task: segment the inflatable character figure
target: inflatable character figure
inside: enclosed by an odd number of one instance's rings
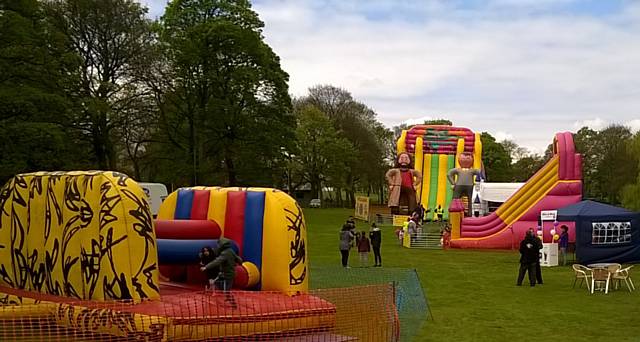
[[[411,159],[409,153],[403,152],[397,156],[395,167],[389,170],[385,175],[389,188],[390,193],[389,198],[388,205],[391,209],[391,214],[400,214],[400,206],[406,206],[408,210],[407,214],[413,213],[417,207],[416,194],[416,189],[422,180],[422,176],[420,172],[411,168]]]
[[[458,159],[460,167],[449,170],[447,177],[453,188],[453,199],[460,199],[463,195],[467,196],[468,202],[467,215],[470,216],[472,212],[472,199],[474,184],[474,176],[478,176],[478,180],[482,178],[482,174],[480,170],[472,168],[474,160],[473,159],[473,154],[468,152],[464,152],[459,155]]]

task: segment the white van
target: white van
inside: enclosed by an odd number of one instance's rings
[[[167,189],[165,185],[161,183],[139,183],[146,195],[149,203],[152,214],[155,218],[159,210],[160,204],[165,200],[168,195]]]

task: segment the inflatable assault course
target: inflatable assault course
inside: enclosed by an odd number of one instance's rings
[[[0,319],[20,320],[21,316],[59,328],[141,340],[216,340],[254,338],[289,332],[322,331],[335,325],[336,308],[333,304],[308,294],[307,237],[303,214],[296,202],[283,192],[274,189],[202,187],[182,189],[170,194],[160,209],[157,224],[153,219],[143,191],[135,181],[120,173],[96,171],[76,172],[44,172],[16,175],[0,191]],[[198,269],[198,253],[203,246],[215,246],[220,237],[231,239],[245,263],[237,266],[235,287],[257,291],[235,293],[237,307],[229,307],[222,296],[203,291],[203,277]],[[159,282],[161,272],[171,282]]]
[[[538,219],[542,210],[554,210],[580,201],[582,197],[582,162],[581,155],[576,152],[571,132],[556,133],[553,143],[553,157],[516,192],[494,212],[485,217],[463,217],[463,206],[456,200],[449,209],[452,228],[452,235],[451,246],[461,248],[487,248],[506,249],[516,247],[528,228],[538,227]],[[562,222],[569,226],[570,242],[575,239],[574,222]],[[544,240],[549,241],[553,238],[549,232],[550,228],[544,230]]]
[[[430,213],[435,220],[435,210],[439,205],[444,211],[444,220],[448,219],[448,209],[452,199],[452,189],[447,180],[447,174],[449,170],[458,167],[458,158],[462,152],[472,153],[474,157],[473,169],[482,169],[482,145],[479,134],[465,128],[442,125],[416,125],[407,130],[403,130],[401,135],[397,142],[397,153],[407,152],[413,155],[414,168],[422,173],[423,178],[421,183],[416,190],[416,201],[425,208],[430,209]]]

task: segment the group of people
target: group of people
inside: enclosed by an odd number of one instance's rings
[[[526,233],[524,238],[521,242],[519,247],[520,257],[520,266],[517,281],[517,285],[521,287],[525,274],[528,273],[529,282],[531,287],[533,287],[537,284],[543,284],[540,262],[540,251],[542,248],[542,240],[537,237],[533,228],[529,228]],[[561,228],[562,232],[559,239],[559,244],[560,256],[562,261],[562,265],[566,265],[566,255],[569,237],[568,236],[568,227],[562,224]]]
[[[353,247],[357,248],[359,254],[361,267],[367,267],[369,262],[368,260],[370,251],[373,250],[374,254],[374,267],[381,267],[382,265],[380,248],[382,238],[380,228],[374,223],[372,223],[368,236],[365,231],[357,232],[354,217],[349,217],[343,226],[340,232],[340,242],[339,247],[341,254],[342,267],[350,268],[348,261],[351,248]]]

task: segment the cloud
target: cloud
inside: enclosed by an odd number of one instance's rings
[[[478,132],[486,131],[495,136],[500,132],[508,132],[515,142],[533,151],[544,151],[556,132],[579,129],[582,124],[599,125],[597,118],[604,122],[630,122],[637,126],[637,110],[640,106],[640,52],[640,3],[624,1],[608,3],[606,11],[590,8],[591,3],[571,0],[493,0],[486,2],[373,0],[369,1],[257,0],[253,7],[265,23],[264,34],[266,41],[280,57],[283,69],[290,74],[289,88],[294,97],[305,95],[309,87],[319,84],[330,84],[347,89],[359,100],[375,110],[380,120],[390,127],[412,119],[422,123],[422,118],[443,118]],[[164,7],[164,1],[146,0],[150,5]]]
[[[493,135],[496,140],[496,141],[500,142],[506,140],[513,140],[513,135],[502,131],[498,131]]]
[[[598,118],[584,120],[580,121],[576,121],[573,126],[575,130],[578,130],[583,127],[588,127],[594,130],[601,130],[609,126],[609,122],[597,117]]]
[[[640,131],[640,119],[634,119],[625,123],[624,125],[628,127],[635,133]]]

